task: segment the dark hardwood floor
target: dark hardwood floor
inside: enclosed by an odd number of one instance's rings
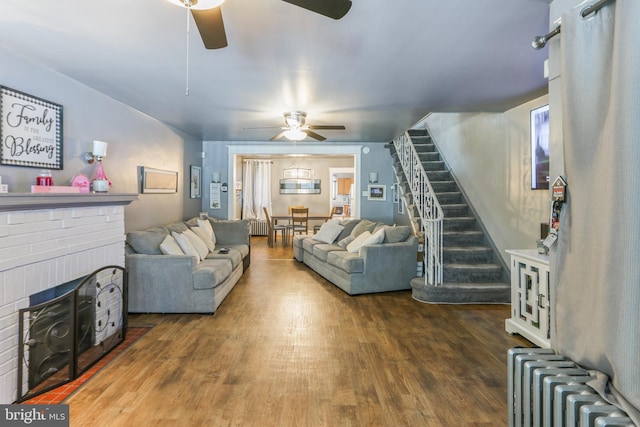
[[[503,426],[507,424],[507,401],[506,352],[512,346],[531,346],[528,341],[504,332],[504,319],[510,315],[508,305],[431,305],[414,301],[408,291],[350,297],[305,266],[293,260],[291,248],[268,248],[265,237],[252,238],[252,265],[214,315],[131,315],[129,324],[155,324],[154,328],[69,398],[71,426],[471,426]]]

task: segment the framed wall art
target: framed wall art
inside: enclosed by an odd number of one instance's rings
[[[142,193],[176,193],[178,184],[178,172],[155,169],[146,167],[142,167]]]
[[[18,166],[45,169],[63,169],[62,106],[40,98],[2,86],[0,86],[0,164],[8,166]]]
[[[549,163],[550,145],[549,112],[549,104],[541,107],[531,110],[530,123],[531,151],[531,189],[549,189]]]
[[[386,185],[369,185],[368,188],[368,200],[373,201],[386,201]]]
[[[190,198],[201,198],[201,167],[192,165],[190,169]]]

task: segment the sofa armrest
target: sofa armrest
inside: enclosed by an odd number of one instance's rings
[[[386,277],[396,277],[401,280],[409,280],[416,276],[417,248],[417,238],[410,236],[406,241],[394,243],[386,243],[364,246],[360,250],[360,256],[364,259],[365,272],[369,275],[378,275]]]
[[[241,244],[250,245],[250,226],[248,220],[226,220],[222,221],[210,221],[216,237],[216,245],[222,245]]]
[[[124,257],[128,273],[128,303],[130,312],[176,312],[177,307],[188,307],[192,306],[193,284],[193,272],[197,265],[195,257],[187,255],[159,255],[129,254]]]

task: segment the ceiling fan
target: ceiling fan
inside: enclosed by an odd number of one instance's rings
[[[280,128],[283,130],[271,138],[270,141],[281,139],[283,137],[293,141],[300,141],[310,137],[319,141],[326,141],[325,137],[313,131],[314,130],[346,130],[345,126],[341,125],[306,125],[306,112],[296,111],[284,113],[285,126]],[[247,128],[250,129],[266,129],[264,128]]]
[[[168,0],[172,3],[190,9],[199,31],[204,44],[207,49],[217,49],[227,47],[227,40],[220,5],[226,0]],[[288,3],[328,17],[337,20],[343,17],[349,10],[352,4],[351,0],[282,0]]]
[[[313,131],[314,130],[346,130],[345,126],[341,125],[306,125],[306,112],[295,111],[293,112],[286,112],[284,115],[286,126],[281,128],[283,130],[271,138],[270,141],[273,141],[285,137],[290,140],[295,141],[299,141],[303,140],[307,137],[310,137],[319,141],[325,141],[325,137]]]

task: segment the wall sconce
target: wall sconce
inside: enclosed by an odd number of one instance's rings
[[[378,173],[376,172],[370,172],[369,175],[369,183],[377,183],[378,181]]]
[[[106,176],[102,163],[103,158],[106,157],[108,143],[103,141],[93,140],[93,151],[85,154],[86,161],[90,164],[97,162],[96,169],[94,175],[94,179],[92,183],[94,192],[102,193],[106,193],[111,185],[111,183]]]
[[[220,183],[221,179],[221,173],[219,172],[213,172],[212,177],[212,182],[215,183]]]
[[[94,140],[93,143],[93,151],[85,154],[85,161],[90,164],[92,164],[96,161],[101,162],[102,158],[106,157],[108,143],[106,142]]]

